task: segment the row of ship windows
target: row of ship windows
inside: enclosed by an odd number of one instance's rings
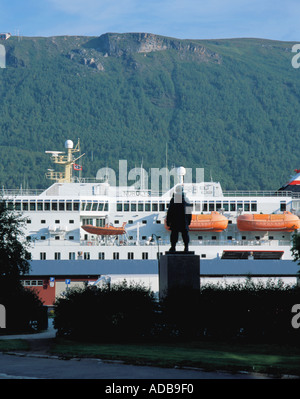
[[[90,252],[85,252],[81,253],[81,252],[77,254],[77,259],[91,260]],[[147,252],[142,252],[141,256],[142,257],[138,259],[147,260],[149,259],[149,253]],[[112,257],[113,260],[119,260],[120,256],[119,252],[113,252]],[[74,252],[69,252],[69,260],[76,260],[76,253]],[[61,260],[61,253],[59,252],[55,252],[54,255],[54,260]],[[105,253],[103,252],[99,252],[98,255],[98,260],[105,260]],[[134,253],[132,252],[128,252],[127,255],[127,259],[130,260],[136,259],[134,257]],[[41,252],[40,255],[40,260],[47,260],[47,257],[46,252]],[[157,253],[157,258],[163,255],[162,251],[161,253]],[[201,258],[206,258],[206,254],[201,254]]]
[[[45,201],[39,200],[37,201],[7,201],[7,208],[11,210],[22,211],[90,211],[105,212],[109,211],[109,206],[108,202],[88,201],[60,201]],[[221,209],[225,211],[233,211],[241,210],[247,212],[257,212],[257,205],[256,201],[197,201],[191,203],[195,212],[217,211]],[[167,210],[169,204],[162,202],[117,202],[116,209],[119,212],[162,212]],[[280,204],[280,210],[282,211],[286,210],[286,203],[282,201]]]

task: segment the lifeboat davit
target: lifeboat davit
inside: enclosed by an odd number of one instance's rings
[[[254,214],[240,215],[237,220],[237,226],[240,231],[282,231],[291,232],[295,230],[300,228],[300,221],[299,217],[295,215],[290,212],[285,211],[283,214]]]
[[[194,214],[193,213],[191,222],[189,226],[189,230],[192,231],[202,231],[221,232],[227,228],[228,224],[228,219],[224,216],[219,213],[219,212],[214,211],[209,214]],[[170,229],[166,224],[166,219],[165,222],[165,227],[167,230],[171,230]]]
[[[104,227],[100,227],[89,225],[85,225],[81,226],[85,231],[91,234],[98,235],[121,235],[126,233],[125,228],[126,222],[124,222],[122,226],[123,227],[114,227],[116,226],[106,224]]]

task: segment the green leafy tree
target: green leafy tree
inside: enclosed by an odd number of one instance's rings
[[[31,255],[28,249],[28,244],[24,238],[24,234],[21,227],[24,225],[24,221],[19,214],[14,211],[7,208],[5,201],[1,201],[0,204],[0,280],[13,280],[15,284],[19,279],[20,275],[28,273],[30,269],[30,265],[29,260],[31,259]]]

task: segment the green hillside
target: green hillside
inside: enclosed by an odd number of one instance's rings
[[[44,176],[47,169],[52,166],[45,150],[62,150],[65,140],[70,139],[76,142],[80,138],[82,150],[87,155],[82,159],[84,177],[95,177],[98,168],[109,166],[117,171],[119,159],[127,159],[128,170],[143,163],[144,169],[165,167],[167,146],[168,150],[168,167],[184,165],[188,168],[205,168],[205,178],[221,182],[223,189],[276,189],[286,182],[293,170],[300,167],[299,151],[300,125],[300,69],[294,69],[291,64],[293,43],[256,39],[203,40],[182,40],[147,34],[129,34],[106,34],[99,37],[87,37],[11,38],[3,43],[6,49],[6,69],[0,69],[0,183],[7,188],[23,187],[44,188],[49,185]]]

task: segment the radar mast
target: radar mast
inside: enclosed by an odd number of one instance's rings
[[[69,183],[73,181],[72,174],[72,166],[76,164],[74,163],[85,154],[80,155],[79,157],[75,158],[73,154],[80,152],[80,139],[74,149],[73,141],[69,140],[65,141],[65,146],[67,153],[59,151],[45,151],[45,153],[51,154],[51,160],[54,164],[63,165],[64,167],[64,171],[60,172],[48,169],[48,171],[46,174],[46,178],[53,180],[60,183]]]

